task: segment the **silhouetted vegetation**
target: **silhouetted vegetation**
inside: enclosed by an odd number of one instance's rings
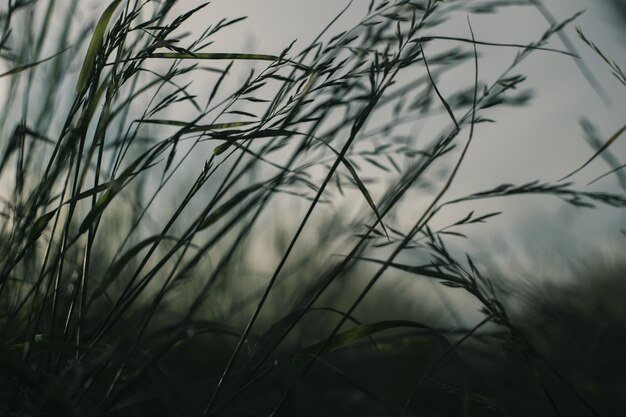
[[[304,50],[288,44],[279,55],[239,51],[220,52],[215,35],[236,29],[243,19],[213,16],[210,5],[172,0],[113,0],[102,7],[91,22],[80,16],[78,1],[11,0],[0,9],[0,56],[7,69],[0,76],[5,85],[1,115],[0,310],[0,413],[11,416],[149,416],[341,415],[624,416],[625,371],[624,266],[585,262],[578,269],[590,279],[560,285],[502,279],[449,244],[502,213],[470,208],[478,200],[541,195],[577,207],[626,206],[624,193],[600,192],[536,178],[452,197],[449,191],[474,140],[491,124],[494,109],[514,112],[533,98],[518,67],[531,54],[557,54],[592,83],[597,82],[583,61],[573,62],[574,49],[554,49],[547,42],[575,24],[578,14],[555,21],[538,1],[372,0],[360,24],[336,34],[332,23]],[[529,45],[475,37],[471,21],[475,14],[496,15],[502,7],[540,7],[550,26]],[[589,120],[583,123],[586,138],[597,150],[590,160],[603,157],[626,191],[620,161],[609,151],[626,126],[605,139]],[[495,80],[482,77],[480,52],[484,47],[517,51],[510,65]],[[625,87],[624,69],[579,29],[579,47],[591,47]],[[467,37],[444,36],[439,29],[451,16],[467,17]],[[467,215],[441,226],[442,211],[464,204]],[[463,86],[452,92],[444,83],[452,74]],[[191,31],[192,18],[206,18],[206,27]],[[571,161],[573,176],[581,161]]]

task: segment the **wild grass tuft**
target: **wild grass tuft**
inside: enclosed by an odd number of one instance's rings
[[[470,255],[460,257],[448,248],[450,239],[470,236],[471,228],[501,214],[500,210],[472,212],[444,227],[436,225],[444,208],[478,200],[536,194],[556,197],[576,207],[626,206],[626,197],[535,179],[451,198],[449,191],[470,148],[491,123],[490,112],[527,104],[530,97],[520,65],[530,54],[559,54],[569,61],[575,51],[555,49],[547,43],[575,21],[578,14],[557,22],[539,2],[373,0],[359,24],[334,34],[334,21],[306,48],[287,45],[279,55],[245,51],[217,52],[216,34],[235,30],[244,18],[222,19],[211,14],[211,5],[171,0],[113,0],[85,20],[79,1],[11,0],[0,11],[0,57],[4,66],[0,165],[2,204],[0,220],[0,405],[2,415],[24,416],[245,415],[611,415],[620,402],[605,403],[601,380],[572,377],[553,346],[548,346],[511,318],[496,282],[483,274]],[[523,4],[541,9],[551,26],[528,45],[478,37],[473,32],[472,16]],[[398,308],[382,280],[428,284],[449,312]],[[494,80],[482,77],[480,52],[485,47],[517,50],[511,64]],[[439,35],[449,17],[468,16],[466,37]],[[480,314],[478,321],[454,304],[457,296],[465,297]],[[579,36],[606,61],[617,78],[623,72],[579,31]],[[465,84],[452,94],[442,84],[452,74]],[[623,128],[598,147],[598,156],[623,133]],[[189,25],[198,15],[208,23],[199,31]]]

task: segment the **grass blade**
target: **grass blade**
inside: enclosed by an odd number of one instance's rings
[[[70,48],[67,48],[46,58],[35,62],[14,68],[2,74],[0,74],[0,78],[11,75],[16,74],[34,67],[51,60],[67,51]]]
[[[105,33],[109,23],[110,19],[122,0],[114,0],[105,10],[98,21],[95,28],[85,57],[83,63],[75,89],[78,94],[82,92],[86,85],[88,80],[92,75],[92,70],[94,66],[96,57],[100,49],[103,42]]]
[[[318,356],[322,354],[335,351],[350,345],[364,338],[380,332],[392,329],[405,328],[412,328],[432,332],[436,331],[432,328],[419,322],[404,320],[392,320],[388,321],[382,321],[370,324],[362,325],[356,327],[350,330],[340,333],[334,335],[331,339],[322,341],[310,346],[297,354],[294,358],[294,362],[301,362],[305,360],[308,355],[312,354]]]
[[[626,131],[626,123],[606,141],[589,159],[578,168],[569,174],[560,179],[559,182],[569,178],[577,173],[583,169],[587,166],[601,154]]]

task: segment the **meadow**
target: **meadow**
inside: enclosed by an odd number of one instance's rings
[[[352,28],[337,31],[335,22],[351,12],[352,1],[304,48],[286,35],[279,54],[248,50],[224,50],[218,39],[236,35],[246,18],[215,16],[212,4],[172,0],[112,0],[86,14],[79,0],[10,0],[0,8],[0,134],[0,414],[8,416],[606,416],[626,416],[626,339],[624,261],[618,254],[608,261],[600,249],[577,254],[560,271],[564,282],[542,281],[543,266],[526,267],[527,280],[480,253],[474,234],[503,217],[499,202],[512,199],[520,205],[547,198],[582,211],[626,208],[626,179],[617,149],[626,125],[616,130],[585,120],[579,131],[593,148],[583,161],[563,153],[569,168],[558,181],[536,178],[530,169],[526,180],[477,190],[458,187],[468,155],[501,117],[531,106],[538,95],[523,72],[525,61],[537,54],[560,57],[568,71],[578,72],[603,100],[606,88],[578,51],[586,50],[625,92],[626,69],[576,24],[582,13],[557,17],[540,0],[362,0],[367,10]],[[476,19],[497,19],[504,8],[535,8],[548,27],[529,43],[477,37]],[[615,186],[602,190],[572,181],[595,164],[605,167],[597,181],[613,180]],[[513,54],[507,66],[495,75],[481,58],[486,50]],[[445,35],[449,19],[461,19],[466,35]]]

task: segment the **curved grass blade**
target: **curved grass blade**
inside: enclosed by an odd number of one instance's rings
[[[372,209],[386,236],[389,238],[388,233],[384,224],[382,218],[378,209],[370,194],[365,185],[360,178],[354,168],[346,158],[342,158],[341,161],[348,170],[371,209]]]
[[[137,172],[135,170],[148,154],[144,154],[138,158],[122,172],[118,178],[109,182],[109,185],[103,195],[98,200],[93,208],[87,215],[81,224],[79,231],[79,235],[87,231],[117,194],[123,189],[126,184],[128,179],[132,178],[140,172],[152,166],[149,163]]]
[[[453,122],[457,130],[461,129],[460,128],[459,123],[455,117],[451,107],[445,99],[438,88],[432,75],[426,58],[422,47],[420,45],[420,50],[428,77],[435,92],[445,108]]]
[[[206,125],[194,125],[190,127],[188,122],[172,120],[158,119],[139,119],[137,122],[148,124],[154,124],[172,126],[181,127],[185,127],[187,132],[198,132],[214,130],[218,130],[241,127],[253,124],[253,122],[233,122],[221,123]]]
[[[31,63],[18,67],[12,69],[2,74],[0,74],[0,78],[11,75],[16,74],[46,62],[53,59],[58,56],[67,51],[69,48],[63,50],[44,59]]]
[[[154,53],[149,56],[150,58],[169,59],[185,59],[208,60],[255,60],[260,61],[283,62],[288,63],[299,69],[308,71],[312,71],[312,69],[302,64],[286,59],[274,55],[262,54],[236,53],[189,53],[167,52],[161,53]]]
[[[38,239],[45,230],[49,222],[53,218],[57,211],[57,209],[55,209],[45,214],[36,219],[29,234],[28,242],[32,242]]]
[[[444,265],[428,264],[416,266],[393,262],[387,262],[383,260],[357,256],[355,259],[382,265],[388,265],[389,267],[404,271],[413,274],[441,280],[444,282],[453,283],[461,286],[465,284],[463,280],[456,276],[433,269]]]
[[[265,181],[260,183],[257,183],[247,188],[240,191],[234,196],[226,202],[221,206],[215,210],[215,212],[203,220],[198,226],[197,231],[200,231],[208,227],[213,224],[226,214],[240,203],[249,195],[264,187],[266,185]]]
[[[107,27],[113,14],[121,2],[121,0],[114,0],[105,10],[98,21],[91,39],[76,86],[76,91],[79,95],[86,86],[87,81],[91,75],[96,56],[102,44]]]
[[[361,339],[386,330],[401,328],[413,328],[430,332],[437,333],[435,329],[418,322],[405,320],[391,320],[389,321],[382,321],[370,324],[362,325],[356,327],[348,331],[336,334],[328,341],[324,340],[315,344],[296,354],[293,360],[298,363],[305,361],[307,356],[311,354],[318,356],[324,353],[332,352],[347,346]]]
[[[614,134],[595,152],[591,158],[590,158],[583,164],[578,168],[569,174],[560,179],[559,182],[569,178],[583,169],[587,166],[596,158],[603,152],[625,132],[626,132],[626,124],[622,127]]]

